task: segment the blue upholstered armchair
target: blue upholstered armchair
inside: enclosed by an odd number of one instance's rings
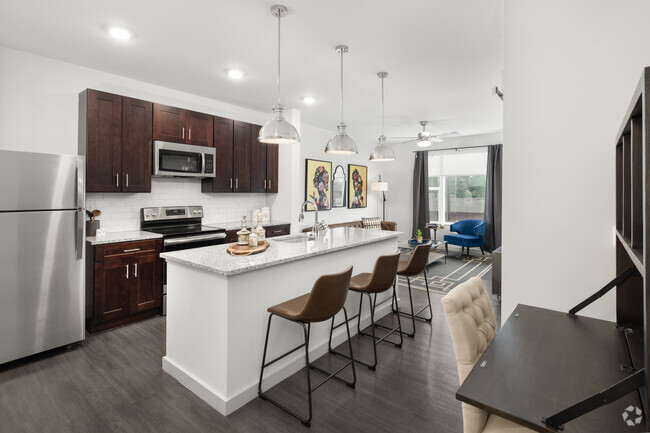
[[[462,252],[464,252],[464,248],[467,248],[467,253],[469,256],[469,247],[479,247],[484,256],[483,248],[486,225],[485,221],[473,219],[468,219],[466,220],[462,220],[452,224],[449,230],[458,234],[449,234],[444,236],[444,240],[449,244],[461,246]]]

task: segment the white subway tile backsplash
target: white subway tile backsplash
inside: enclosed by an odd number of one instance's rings
[[[202,205],[204,209],[204,224],[239,221],[244,214],[249,218],[253,209],[260,209],[267,205],[265,193],[202,193],[200,180],[192,179],[162,178],[153,178],[152,183],[152,193],[88,193],[86,197],[86,206],[88,210],[98,209],[103,213],[99,218],[102,227],[108,232],[114,232],[136,230],[140,229],[140,208],[145,207],[184,205]]]

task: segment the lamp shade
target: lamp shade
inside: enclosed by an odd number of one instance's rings
[[[295,127],[283,117],[284,107],[280,104],[276,104],[273,108],[274,115],[272,119],[267,122],[260,130],[258,138],[258,141],[262,143],[281,144],[287,144],[296,143],[300,141],[299,135]]]
[[[370,189],[373,191],[388,191],[388,183],[379,181],[380,182],[372,182],[370,185]]]
[[[379,162],[384,161],[393,161],[396,159],[393,150],[389,147],[384,144],[386,139],[383,135],[379,137],[379,144],[372,151],[369,158],[370,161],[375,161]]]
[[[358,154],[357,147],[353,139],[347,135],[346,130],[346,124],[342,122],[338,126],[338,133],[330,139],[327,143],[325,150],[326,153],[339,154]]]

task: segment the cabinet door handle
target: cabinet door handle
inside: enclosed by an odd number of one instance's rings
[[[238,178],[236,178],[235,181],[235,189],[238,189]]]
[[[116,173],[116,187],[119,187],[119,173]]]
[[[188,131],[188,140],[191,141],[191,128],[189,128]]]
[[[264,183],[264,188],[266,191],[267,187],[267,181],[265,178]]]
[[[232,189],[233,185],[233,178],[230,178],[230,189]]]
[[[129,277],[129,265],[127,265],[129,264],[125,265],[126,269],[126,279],[130,278]]]
[[[137,273],[138,275],[138,264],[136,263],[134,263],[134,277],[136,278],[138,277]]]
[[[272,186],[272,182],[269,178],[268,183],[268,188],[269,190],[272,189],[271,184]]]
[[[182,127],[182,139],[185,139],[185,129],[186,128]]]
[[[134,248],[132,249],[126,249],[122,251],[125,253],[127,253],[140,251],[140,248]]]
[[[127,172],[126,177],[126,181],[125,185],[127,189],[129,186],[129,176]]]

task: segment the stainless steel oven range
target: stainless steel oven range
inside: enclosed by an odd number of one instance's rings
[[[150,207],[141,209],[141,229],[147,231],[163,235],[163,252],[168,252],[221,244],[225,242],[225,229],[202,224],[203,214],[203,206],[175,206],[171,207]],[[163,314],[166,314],[166,262],[163,260]]]

